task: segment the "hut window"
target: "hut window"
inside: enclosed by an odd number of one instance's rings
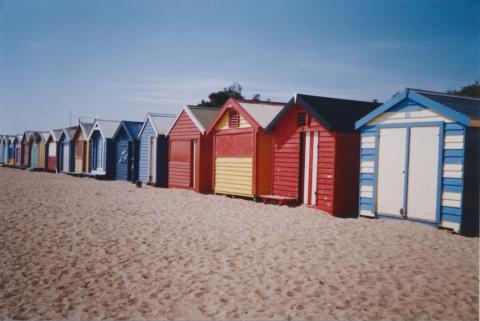
[[[239,126],[239,115],[237,111],[234,110],[230,110],[228,116],[228,124],[229,128],[238,128]]]
[[[298,113],[297,116],[297,126],[305,126],[306,124],[306,113],[304,112],[300,113]]]

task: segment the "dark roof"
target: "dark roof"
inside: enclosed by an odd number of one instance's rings
[[[437,92],[418,89],[410,89],[423,96],[436,102],[446,106],[453,109],[458,112],[472,119],[480,120],[480,99],[478,98],[460,96]]]
[[[351,132],[355,130],[355,121],[359,119],[378,107],[380,103],[333,98],[314,96],[311,95],[297,94],[285,107],[277,116],[266,129],[267,133],[271,129],[277,120],[281,118],[284,113],[292,106],[296,103],[301,106],[318,121],[330,131]]]
[[[133,121],[122,121],[118,127],[113,137],[116,137],[120,130],[120,128],[124,128],[126,132],[130,139],[137,139],[143,124],[143,122]]]

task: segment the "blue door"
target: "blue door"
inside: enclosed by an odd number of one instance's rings
[[[123,136],[118,140],[116,145],[115,154],[116,169],[115,174],[115,178],[118,180],[128,180],[129,178],[128,171],[129,173],[129,163],[128,142],[127,137]]]

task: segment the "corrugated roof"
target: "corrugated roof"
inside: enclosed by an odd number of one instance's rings
[[[50,132],[40,132],[40,136],[41,135],[44,142],[48,139],[49,133]]]
[[[158,135],[166,135],[168,131],[173,123],[175,119],[175,115],[167,115],[149,114],[150,118],[152,121],[153,125],[155,128]]]
[[[480,99],[471,97],[466,97],[431,91],[424,90],[420,89],[410,89],[417,93],[429,99],[453,109],[458,112],[472,119],[480,120]]]
[[[98,125],[98,127],[104,138],[109,139],[113,137],[117,129],[120,124],[120,121],[103,120],[99,120],[97,119],[94,124]]]
[[[263,128],[266,128],[280,112],[285,105],[285,103],[263,103],[261,102],[257,103],[253,102],[249,102],[238,100],[238,104]]]
[[[59,141],[57,140],[59,139],[61,135],[63,130],[61,129],[54,129],[53,131],[52,129],[53,136],[55,141]]]
[[[301,94],[296,94],[296,102],[305,108],[306,105],[313,110],[312,114],[316,119],[330,130],[332,131],[351,132],[355,130],[355,122],[359,119],[372,111],[382,103],[351,100],[316,96]]]
[[[209,127],[210,124],[214,119],[220,109],[220,108],[207,107],[189,106],[188,107],[194,116],[199,122],[203,127],[204,130]]]

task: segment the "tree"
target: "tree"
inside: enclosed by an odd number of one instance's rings
[[[252,98],[253,101],[260,101],[261,99],[261,95],[257,93],[258,94],[254,94]]]
[[[475,81],[473,84],[465,85],[467,86],[462,86],[460,90],[448,90],[447,93],[462,96],[475,97],[480,98],[480,85],[479,81]]]
[[[208,107],[220,107],[230,98],[242,100],[245,98],[241,95],[242,90],[242,86],[236,82],[231,85],[227,87],[220,91],[214,92],[208,95],[209,101],[202,100],[197,106]]]

